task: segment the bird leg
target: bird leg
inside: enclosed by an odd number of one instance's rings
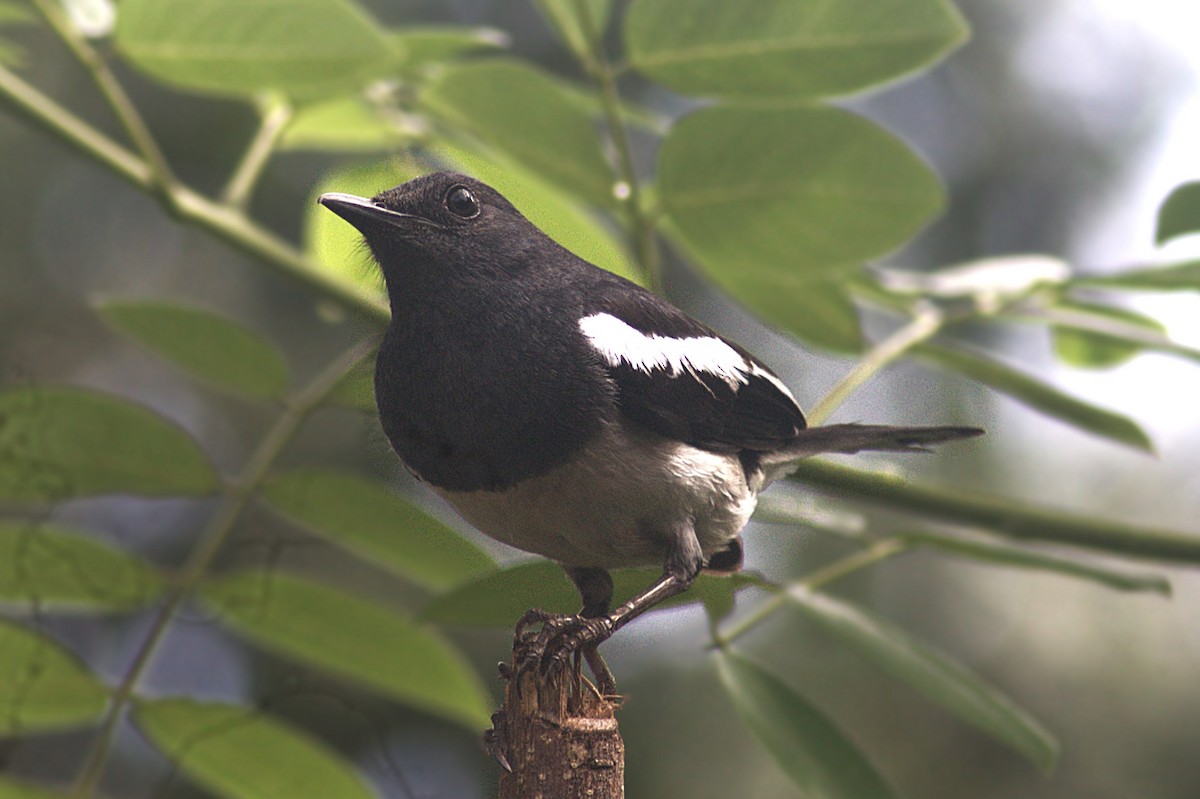
[[[703,557],[690,523],[674,539],[665,563],[663,575],[646,589],[613,611],[608,612],[612,594],[612,579],[605,570],[593,567],[568,568],[567,572],[579,590],[584,602],[583,610],[577,615],[559,615],[537,610],[528,611],[517,624],[515,636],[525,644],[520,672],[537,666],[543,674],[563,670],[575,652],[582,654],[596,678],[600,692],[606,696],[616,695],[615,679],[599,653],[598,646],[631,621],[660,603],[687,590],[703,567]],[[536,633],[527,633],[525,628],[535,624],[541,625]]]
[[[605,570],[593,567],[565,567],[565,571],[577,588],[583,601],[583,607],[578,615],[584,618],[595,619],[607,616],[610,610],[613,588],[612,576]],[[599,652],[597,642],[582,647],[580,651],[597,681],[598,691],[604,696],[615,695],[616,689],[615,679]]]
[[[528,611],[518,623],[515,634],[518,640],[525,638],[526,650],[521,667],[524,671],[539,663],[555,636],[565,633],[568,625],[581,619],[601,619],[609,614],[613,590],[612,578],[606,570],[596,567],[564,567],[564,570],[575,585],[583,601],[583,607],[577,616],[566,616],[535,610]],[[574,651],[574,673],[577,681],[582,678],[579,672],[579,655],[583,657],[595,677],[598,691],[603,696],[615,696],[615,679],[598,651],[598,642],[584,644]],[[525,627],[535,624],[541,626],[535,634],[525,633]]]

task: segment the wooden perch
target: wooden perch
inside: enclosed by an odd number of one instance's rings
[[[502,664],[501,675],[507,681],[504,702],[492,718],[494,727],[485,736],[485,744],[502,766],[498,799],[624,799],[624,748],[615,714],[621,703],[605,698],[575,669],[569,668],[553,675],[542,675],[536,668],[520,673],[516,670],[522,659],[519,643],[515,643],[512,664]]]

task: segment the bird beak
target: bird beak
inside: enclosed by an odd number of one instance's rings
[[[331,192],[323,194],[318,198],[318,202],[341,217],[362,232],[366,233],[368,229],[386,226],[404,229],[411,228],[412,223],[433,224],[422,217],[390,210],[375,203],[370,199],[344,193]]]

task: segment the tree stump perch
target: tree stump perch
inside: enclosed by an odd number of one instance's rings
[[[512,664],[502,664],[501,675],[506,681],[505,700],[493,717],[493,728],[485,736],[486,745],[502,764],[498,799],[624,799],[624,748],[615,714],[621,702],[601,696],[591,683],[579,676],[578,669],[567,668],[556,674],[543,675],[536,669],[517,671],[522,660],[519,643],[514,645]]]

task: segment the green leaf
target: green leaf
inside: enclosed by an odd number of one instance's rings
[[[1148,437],[1136,423],[1124,416],[1096,406],[1066,394],[1048,384],[999,362],[959,347],[953,349],[927,344],[916,347],[913,353],[938,366],[955,372],[1007,395],[1051,417],[1085,431],[1146,452],[1153,452],[1153,447]]]
[[[26,60],[26,54],[24,49],[5,40],[10,34],[2,29],[8,26],[15,25],[22,26],[32,23],[36,19],[28,8],[13,2],[0,2],[0,65],[12,67],[19,67],[24,65]]]
[[[433,632],[385,607],[297,577],[264,572],[244,571],[217,579],[201,588],[201,595],[221,613],[224,621],[262,647],[356,682],[398,701],[476,729],[487,725],[489,701],[484,689],[459,652]]]
[[[393,47],[384,30],[351,0],[121,0],[114,40],[117,49],[130,63],[156,79],[191,91],[242,96],[274,91],[300,97],[326,95],[361,86],[369,80],[386,74],[394,59]]]
[[[603,207],[614,206],[614,173],[604,156],[599,133],[591,117],[553,77],[521,62],[491,59],[448,67],[421,95],[421,103],[434,114],[550,182],[564,192]]]
[[[1133,573],[1112,568],[1086,560],[993,542],[921,532],[903,535],[906,541],[942,552],[996,565],[1051,572],[1091,581],[1109,588],[1125,591],[1150,591],[1170,596],[1171,584],[1165,576],[1151,573]]]
[[[557,564],[539,560],[514,566],[470,580],[435,598],[421,610],[420,618],[438,623],[468,626],[512,627],[527,609],[537,608],[556,613],[576,613],[580,608],[580,596],[571,581]]]
[[[1107,368],[1122,364],[1145,349],[1147,344],[1131,341],[1119,335],[1065,326],[1053,327],[1054,350],[1059,359],[1070,365],[1083,368]],[[1101,322],[1106,320],[1118,322],[1122,326],[1131,325],[1155,336],[1165,337],[1165,327],[1156,320],[1131,310],[1104,305],[1074,301],[1063,302],[1058,307],[1095,317]]]
[[[499,29],[482,27],[442,26],[406,26],[391,33],[392,43],[399,53],[401,70],[410,71],[446,61],[476,50],[508,48],[510,41],[508,34]]]
[[[893,799],[897,796],[868,759],[823,713],[790,687],[758,665],[736,652],[722,650],[717,659],[718,674],[724,687],[747,726],[801,792],[812,799]]]
[[[661,137],[666,135],[673,123],[673,118],[666,112],[619,97],[617,103],[622,121],[631,128]],[[600,125],[607,125],[607,118],[604,100],[598,92],[590,87],[564,83],[561,87],[572,100]]]
[[[274,399],[281,397],[287,387],[289,376],[287,366],[281,354],[264,339],[223,316],[200,308],[168,303],[140,301],[102,300],[96,307],[110,324],[192,375],[218,388],[248,397]]]
[[[359,231],[339,217],[317,203],[317,198],[325,192],[341,192],[370,197],[427,172],[414,163],[391,160],[364,166],[343,167],[329,172],[320,182],[307,202],[303,225],[304,252],[331,273],[348,279],[369,290],[383,294],[384,288],[382,276]]]
[[[325,397],[325,402],[351,408],[375,415],[377,408],[374,395],[374,359],[357,364],[341,379]]]
[[[447,142],[434,146],[434,152],[451,167],[484,181],[502,194],[536,226],[565,248],[593,264],[639,283],[644,282],[624,247],[596,217],[581,207],[576,197],[560,190],[518,166],[501,162]]]
[[[902,244],[942,208],[943,193],[936,177],[905,145],[869,121],[841,109],[816,107],[762,108],[720,106],[703,109],[682,118],[665,140],[660,154],[657,183],[663,209],[689,249],[718,283],[733,293],[749,274],[759,290],[741,300],[749,303],[773,287],[841,278],[861,260],[884,254]]]
[[[150,411],[119,398],[83,389],[39,387],[0,391],[0,501],[20,503],[45,502],[111,493],[124,493],[145,496],[203,496],[218,490],[219,480],[206,456],[184,431]]]
[[[0,618],[0,735],[14,737],[40,732],[89,726],[105,711],[108,699],[108,688],[89,672],[73,654],[43,634]]]
[[[590,62],[591,47],[587,33],[590,27],[595,36],[602,40],[611,14],[613,0],[585,0],[590,26],[585,25],[580,15],[580,0],[536,0],[536,6],[572,52],[578,56],[584,63]]]
[[[127,610],[145,606],[161,594],[165,586],[164,580],[154,568],[141,559],[100,543],[89,536],[40,523],[11,521],[0,522],[0,605],[9,604],[19,609],[48,610]]]
[[[753,517],[755,521],[771,524],[795,525],[827,533],[858,542],[862,541],[867,528],[867,521],[863,513],[848,509],[819,496],[814,496],[811,492],[776,486],[771,491],[760,496]]]
[[[785,273],[771,269],[756,269],[754,265],[747,265],[739,281],[721,281],[728,291],[764,320],[820,348],[842,353],[860,353],[864,348],[859,311],[843,283],[836,280],[795,280]]]
[[[1003,317],[1051,324],[1059,345],[1062,335],[1066,335],[1066,349],[1060,347],[1060,356],[1077,366],[1100,367],[1115,365],[1144,350],[1174,355],[1194,361],[1200,361],[1200,350],[1177,343],[1168,337],[1163,326],[1154,319],[1129,310],[1091,303],[1073,301],[1060,301],[1056,306],[1040,308],[1032,312],[1007,314]]]
[[[1082,277],[1073,282],[1077,285],[1094,286],[1120,289],[1149,291],[1200,291],[1200,261],[1190,261],[1175,264],[1131,270],[1109,275]]]
[[[474,578],[433,599],[421,612],[421,618],[444,624],[485,627],[510,627],[531,607],[555,613],[570,614],[579,612],[581,601],[578,592],[561,567],[554,563],[539,560],[514,566]],[[688,592],[655,606],[659,609],[702,602],[717,619],[732,611],[735,591],[756,581],[752,578],[738,574],[727,576],[701,574]],[[625,569],[612,572],[614,587],[614,607],[640,593],[661,576],[661,571],[648,569]]]
[[[29,24],[35,22],[36,18],[32,11],[23,4],[12,0],[4,0],[4,2],[0,2],[0,26],[16,24]]]
[[[646,75],[681,93],[705,96],[811,98],[845,95],[916,71],[940,59],[967,40],[968,27],[953,5],[945,0],[840,0],[831,3],[806,0],[756,0],[752,2],[728,2],[724,0],[635,0],[626,17],[625,38],[631,64]]]
[[[1166,199],[1159,210],[1156,234],[1156,243],[1161,244],[1181,236],[1200,233],[1200,181],[1183,184],[1175,188]]]
[[[38,785],[22,781],[13,780],[0,776],[0,799],[69,799],[70,794],[64,791],[53,791]]]
[[[489,556],[454,531],[412,504],[387,490],[377,482],[346,474],[307,469],[292,472],[273,479],[264,486],[264,497],[272,508],[306,529],[420,585],[433,589],[442,589],[492,569],[493,563]]]
[[[899,628],[855,606],[822,593],[815,593],[801,586],[789,587],[786,595],[792,604],[830,633],[930,699],[1028,758],[1046,772],[1052,769],[1058,755],[1058,743],[1039,723],[1000,692],[961,664],[923,644]]]
[[[23,48],[9,44],[0,38],[0,65],[12,68],[19,68],[25,65],[26,61],[26,53]]]
[[[300,106],[281,135],[279,150],[308,150],[346,152],[381,152],[399,149],[414,139],[419,134],[416,128],[407,129],[392,119],[385,119],[365,98],[358,96],[346,96]]]
[[[177,766],[194,781],[229,799],[280,799],[305,796],[344,799],[372,799],[376,796],[348,762],[322,742],[255,709],[228,704],[199,702],[188,699],[139,700],[136,704],[134,718],[141,732]]]
[[[745,264],[737,268],[709,270],[709,274],[719,283],[723,290],[762,320],[817,347],[839,353],[860,353],[864,346],[859,312],[843,281],[835,279],[811,279],[804,275],[781,269],[776,265],[758,262]]]
[[[715,574],[701,573],[686,594],[676,597],[663,603],[657,607],[668,607],[683,606],[699,600],[712,623],[717,622],[729,616],[735,608],[737,592],[747,587],[761,587],[767,581],[758,574],[747,572],[735,572],[726,574]],[[627,594],[630,598],[650,585],[651,580],[647,579]],[[614,578],[617,588],[621,588],[623,575],[619,572]],[[653,575],[652,579],[657,579],[662,575],[647,571],[640,573],[648,576]],[[616,596],[626,596],[622,593]]]

